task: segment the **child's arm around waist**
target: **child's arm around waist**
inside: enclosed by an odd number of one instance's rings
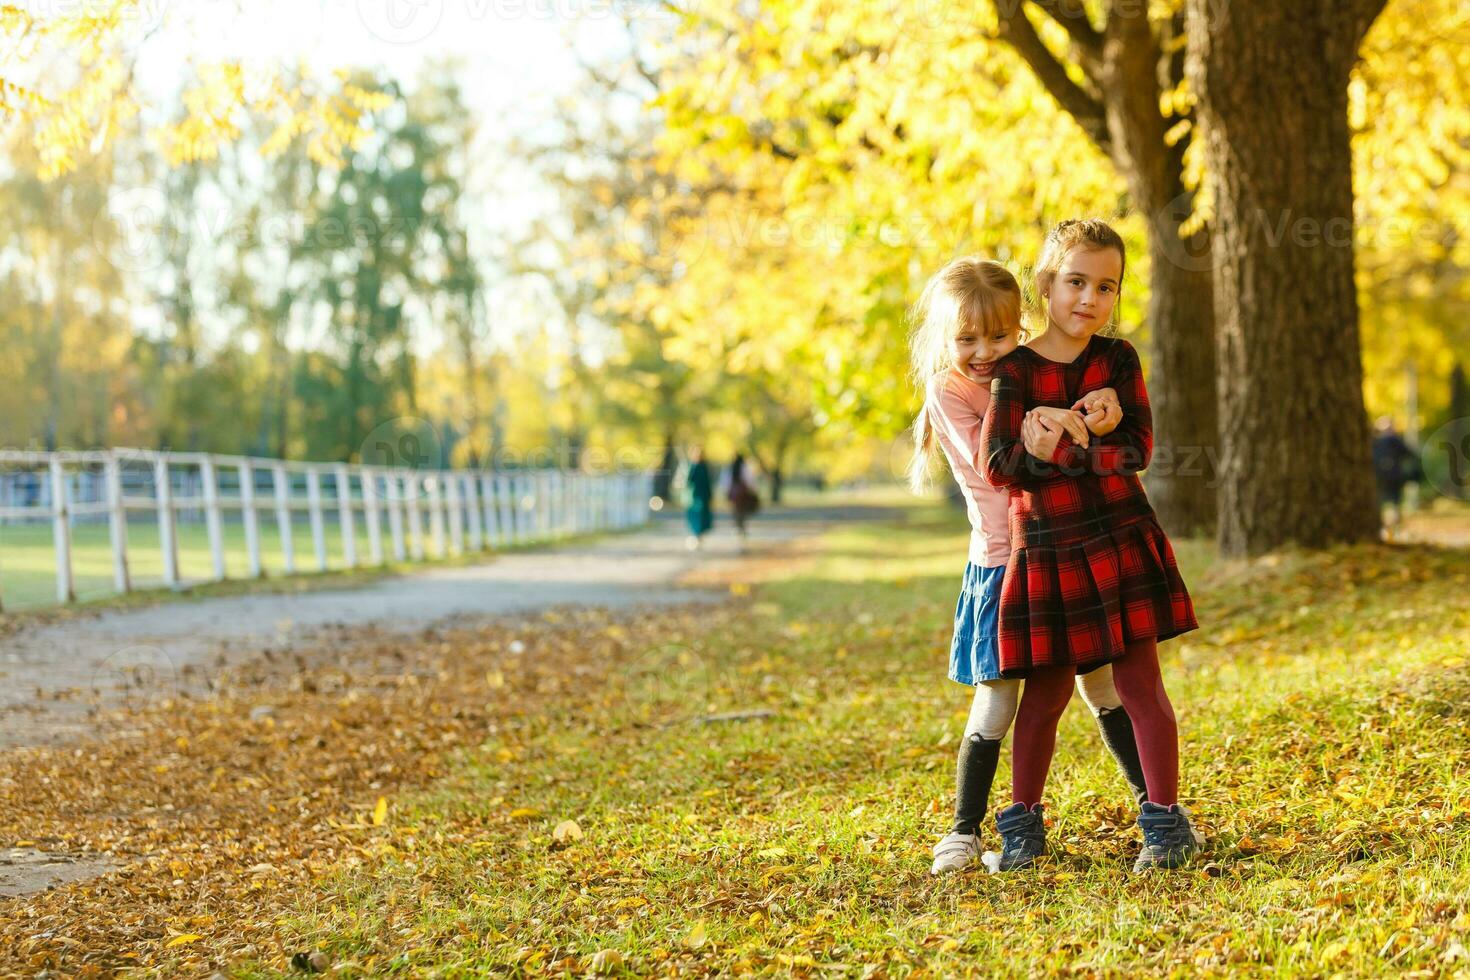
[[[981,430],[981,474],[986,481],[995,487],[1016,488],[1033,487],[1057,475],[1057,469],[1051,463],[1038,459],[1026,450],[1022,436],[1022,425],[1026,416],[1020,365],[1010,356],[998,363],[991,385],[991,397]]]

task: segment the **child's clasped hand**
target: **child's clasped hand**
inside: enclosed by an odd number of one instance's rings
[[[1039,459],[1050,461],[1063,434],[1069,434],[1077,445],[1085,449],[1089,446],[1091,436],[1101,436],[1112,432],[1120,422],[1123,414],[1116,391],[1111,388],[1101,388],[1086,394],[1069,409],[1039,406],[1028,411],[1023,420],[1021,437],[1026,451]]]
[[[1071,407],[1083,413],[1083,421],[1089,431],[1096,435],[1105,435],[1113,431],[1121,421],[1123,414],[1117,392],[1110,386],[1087,393]]]

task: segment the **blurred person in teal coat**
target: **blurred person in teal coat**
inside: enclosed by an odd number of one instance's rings
[[[702,537],[713,527],[713,487],[710,469],[704,458],[703,447],[696,446],[691,450],[684,481],[688,497],[686,517],[690,532],[686,544],[691,551],[702,547]]]

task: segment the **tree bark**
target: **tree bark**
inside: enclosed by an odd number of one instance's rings
[[[1215,478],[1208,460],[1219,457],[1218,408],[1214,392],[1217,373],[1213,289],[1208,235],[1199,233],[1183,238],[1180,227],[1193,211],[1193,193],[1183,186],[1183,144],[1168,145],[1168,121],[1160,111],[1160,74],[1183,70],[1163,50],[1145,5],[1114,3],[1103,36],[1098,74],[1113,161],[1126,178],[1134,204],[1147,218],[1151,289],[1148,308],[1150,371],[1148,382],[1154,421],[1155,456],[1144,475],[1149,497],[1163,527],[1171,534],[1183,536],[1210,535],[1216,530]]]
[[[1185,239],[1179,235],[1179,221],[1189,211],[1185,202],[1177,210],[1165,209],[1155,213],[1149,238],[1151,293],[1146,315],[1151,326],[1149,392],[1154,423],[1154,454],[1144,479],[1147,491],[1161,524],[1170,535],[1210,537],[1216,533],[1218,464],[1221,452],[1216,391],[1217,367],[1213,278],[1211,274],[1207,232],[1200,231]]]
[[[1369,457],[1370,433],[1364,406],[1352,230],[1353,198],[1346,84],[1362,37],[1384,0],[1306,0],[1288,5],[1269,0],[1188,0],[1189,70],[1200,104],[1208,168],[1215,185],[1216,216],[1212,225],[1222,442],[1219,545],[1225,556],[1252,556],[1292,543],[1313,548],[1377,538],[1380,524]]]

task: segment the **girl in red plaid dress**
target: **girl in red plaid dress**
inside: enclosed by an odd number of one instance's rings
[[[1098,332],[1111,321],[1127,260],[1121,236],[1103,221],[1064,221],[1050,232],[1034,271],[1034,288],[1046,320],[1045,332],[998,363],[982,429],[983,475],[990,484],[1008,488],[1011,549],[1000,599],[999,656],[1002,674],[1027,678],[1014,736],[1013,805],[996,817],[1003,836],[1002,869],[1030,864],[1045,848],[1040,800],[1055,744],[1056,725],[1069,698],[1074,676],[1111,663],[1118,694],[1132,720],[1148,793],[1138,820],[1146,842],[1134,868],[1180,865],[1197,846],[1187,815],[1177,804],[1178,756],[1176,720],[1159,671],[1156,643],[1197,628],[1194,610],[1168,538],[1160,527],[1137,474],[1148,466],[1152,448],[1151,413],[1137,353],[1127,341]],[[1077,412],[1086,431],[1065,427],[1031,411],[1042,406]],[[1117,404],[1106,404],[1086,394],[1105,385],[1117,391]]]
[[[956,795],[953,828],[934,846],[932,874],[956,871],[981,859],[979,832],[1003,740],[1016,713],[1022,681],[1003,677],[999,667],[996,612],[1011,545],[1007,525],[1008,491],[987,484],[980,476],[981,424],[987,408],[995,365],[1015,348],[1021,337],[1021,291],[1014,276],[1000,264],[970,256],[952,261],[929,281],[914,311],[914,329],[910,341],[914,380],[925,401],[914,425],[915,454],[910,469],[910,485],[917,493],[927,487],[932,461],[942,452],[963,496],[972,528],[969,555],[956,608],[948,677],[975,689],[956,764]],[[1132,728],[1115,690],[1110,670],[1104,667],[1077,678],[1080,693],[1091,710],[1137,801],[1147,795]],[[1081,419],[1066,410],[1041,408],[1037,411],[1085,439],[1087,432]],[[1115,403],[1116,395],[1106,390],[1094,394]]]

